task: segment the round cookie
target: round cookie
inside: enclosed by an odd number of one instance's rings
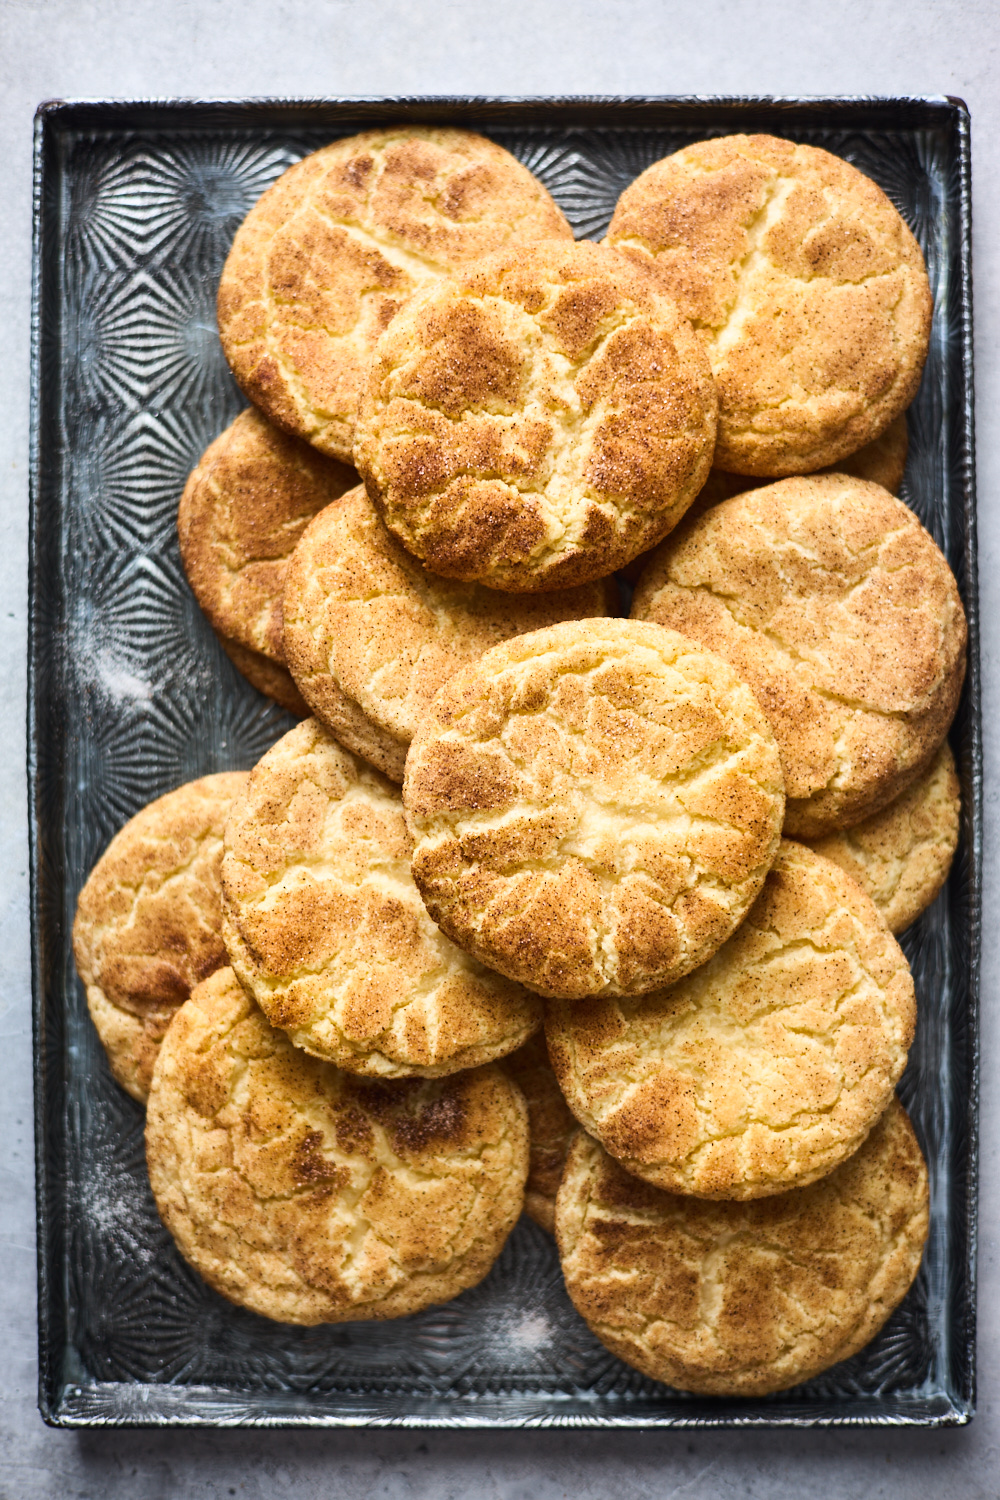
[[[947,877],[958,842],[961,801],[960,787],[950,746],[945,743],[922,776],[882,811],[844,831],[809,842],[815,851],[839,866],[869,894],[894,933],[901,933],[935,900]]]
[[[310,711],[286,667],[265,656],[221,635],[216,632],[220,645],[237,670],[259,691],[272,699],[288,712],[300,718],[308,717]]]
[[[606,241],[650,269],[703,337],[719,392],[719,428],[715,464],[738,473],[783,476],[832,466],[878,436],[909,405],[919,385],[929,341],[932,303],[923,257],[916,240],[882,189],[847,162],[821,149],[764,135],[740,135],[696,143],[652,165],[621,194]]]
[[[553,1234],[555,1226],[555,1202],[569,1146],[577,1131],[577,1123],[560,1090],[551,1066],[544,1034],[538,1033],[504,1061],[504,1067],[522,1091],[528,1108],[530,1139],[529,1171],[525,1191],[525,1210],[539,1226]]]
[[[182,561],[196,599],[219,635],[282,666],[282,597],[289,558],[309,520],[358,481],[355,472],[279,431],[253,409],[243,411],[227,429],[211,443],[188,478],[178,509],[178,532]]]
[[[787,479],[725,501],[685,526],[654,555],[636,590],[631,614],[682,632],[726,659],[752,687],[773,727],[781,750],[787,797],[785,832],[811,838],[852,824],[884,807],[920,774],[946,735],[958,702],[965,671],[966,623],[954,576],[936,544],[905,505],[874,484],[838,474]]]
[[[812,1185],[754,1203],[710,1203],[657,1190],[631,1176],[581,1131],[573,1143],[557,1201],[557,1236],[567,1288],[578,1311],[610,1351],[648,1376],[682,1390],[708,1395],[757,1396],[791,1387],[850,1357],[869,1343],[907,1292],[919,1268],[930,1219],[927,1169],[906,1113],[894,1098],[860,1150],[828,1177]]]
[[[273,422],[335,458],[351,463],[356,403],[372,349],[390,319],[413,290],[522,239],[573,238],[569,224],[540,182],[507,151],[484,137],[462,130],[421,126],[400,126],[341,139],[296,163],[260,198],[237,232],[221,276],[218,295],[218,320],[224,352],[243,391]]]
[[[541,1025],[541,1007],[534,995],[487,969],[455,947],[430,919],[410,875],[410,843],[398,789],[334,741],[318,722],[310,719],[287,734],[257,764],[227,823],[223,864],[224,938],[236,975],[273,1024],[284,1029],[295,1045],[350,1072],[381,1078],[443,1075],[489,1062],[516,1049]]]
[[[221,934],[221,868],[223,829],[231,804],[247,782],[245,771],[210,775],[186,784],[148,804],[117,833],[89,875],[79,897],[72,935],[75,962],[86,989],[89,1011],[107,1053],[113,1076],[132,1097],[144,1104],[159,1046],[169,1023],[193,986],[227,961]]]
[[[600,998],[581,1003],[551,1002],[546,1009],[546,1039],[557,1080],[575,1116],[629,1172],[669,1191],[711,1198],[753,1199],[807,1184],[828,1173],[858,1148],[889,1101],[906,1062],[916,1018],[913,980],[905,957],[870,898],[837,867],[801,845],[784,841],[760,895],[741,927],[709,961],[674,986],[637,998]]]
[[[613,579],[547,594],[512,596],[433,575],[407,553],[384,527],[363,486],[358,486],[311,520],[295,551],[287,576],[284,599],[284,641],[288,665],[311,709],[340,741],[400,782],[409,742],[435,694],[457,670],[503,640],[567,618],[603,616],[616,612],[619,602]],[[373,736],[384,742],[375,754],[371,752]]]
[[[499,1068],[482,1068],[442,1080],[413,1080],[392,1086],[361,1081],[294,1048],[282,1032],[273,1029],[227,968],[197,987],[170,1027],[155,1070],[147,1117],[146,1146],[150,1180],[158,1210],[186,1260],[223,1296],[264,1316],[299,1325],[401,1316],[450,1298],[481,1280],[494,1262],[522,1208],[528,1151],[527,1113],[520,1093]]]
[[[637,994],[671,982],[706,960],[738,925],[754,902],[777,850],[784,803],[778,749],[755,697],[725,663],[674,633],[628,620],[570,621],[505,642],[462,671],[438,695],[410,745],[403,796],[415,844],[412,872],[432,916],[457,943],[489,965],[545,995]]]
[[[355,461],[391,532],[433,572],[512,593],[566,588],[606,575],[661,538],[676,524],[704,483],[714,452],[717,399],[707,358],[695,333],[648,276],[600,245],[551,242],[520,246],[414,295],[378,342],[358,414]]]

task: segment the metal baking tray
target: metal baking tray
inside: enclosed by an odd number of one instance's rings
[[[51,102],[36,115],[28,756],[30,793],[39,1276],[40,1412],[53,1425],[782,1426],[966,1423],[974,1408],[975,1183],[982,800],[972,423],[969,119],[962,102],[948,99],[428,99],[294,102]],[[174,510],[189,467],[244,403],[223,361],[213,317],[217,278],[233,232],[253,201],[295,159],[335,137],[398,120],[460,124],[496,138],[543,179],[582,237],[601,237],[621,189],[653,160],[703,136],[762,130],[821,145],[849,159],[881,184],[918,234],[936,296],[930,359],[913,408],[904,496],[943,547],[957,575],[970,621],[969,677],[952,737],[965,787],[962,845],[945,892],[904,940],[915,971],[921,1021],[901,1091],[930,1162],[933,1227],[918,1282],[877,1339],[857,1357],[788,1392],[759,1400],[696,1399],[650,1381],[611,1357],[581,1322],[565,1295],[552,1240],[523,1219],[487,1280],[452,1302],[398,1321],[300,1329],[268,1322],[219,1298],[181,1260],[156,1215],[144,1168],[142,1112],[111,1080],[73,967],[69,937],[78,888],[112,834],[149,799],[202,772],[250,766],[292,722],[234,672],[193,600],[179,563]]]

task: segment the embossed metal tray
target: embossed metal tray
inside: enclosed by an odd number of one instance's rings
[[[29,762],[34,975],[41,1414],[55,1424],[707,1426],[964,1423],[973,1412],[977,1022],[980,903],[981,759],[972,436],[969,120],[961,102],[937,100],[389,100],[44,104],[37,115],[31,535]],[[144,1170],[142,1111],[111,1081],[71,959],[70,930],[78,889],[111,835],[149,799],[202,772],[251,765],[291,722],[233,671],[188,590],[177,553],[174,510],[187,470],[243,403],[222,358],[213,318],[217,277],[234,230],[257,196],[295,159],[337,136],[396,120],[460,123],[495,137],[541,177],[582,236],[600,237],[622,188],[653,160],[702,136],[761,129],[822,145],[852,161],[882,184],[914,229],[926,254],[936,304],[928,369],[910,416],[910,454],[903,494],[946,551],[960,583],[971,625],[969,675],[953,737],[965,791],[962,845],[945,892],[904,940],[916,977],[921,1021],[901,1091],[930,1162],[932,1231],[918,1282],[875,1342],[854,1359],[791,1391],[763,1400],[709,1400],[676,1393],[619,1364],[590,1334],[565,1297],[552,1240],[523,1219],[488,1279],[452,1302],[399,1321],[301,1329],[270,1323],[223,1301],[184,1265],[157,1217]]]

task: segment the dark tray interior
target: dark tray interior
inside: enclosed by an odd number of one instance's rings
[[[63,1424],[711,1425],[949,1423],[969,1420],[974,1400],[974,1250],[981,797],[972,426],[968,115],[953,100],[700,100],[414,101],[49,104],[37,116],[29,733],[39,1246],[40,1406],[47,1421]],[[909,419],[911,447],[903,496],[946,550],[971,619],[970,663],[964,700],[952,735],[965,789],[963,842],[945,892],[903,940],[916,976],[921,1022],[901,1091],[932,1169],[932,1233],[917,1284],[876,1341],[853,1360],[790,1392],[753,1402],[694,1399],[647,1380],[609,1356],[567,1302],[552,1241],[524,1219],[486,1282],[450,1303],[400,1321],[302,1329],[273,1324],[227,1304],[184,1265],[157,1217],[145,1175],[142,1111],[112,1082],[73,967],[69,936],[79,886],[113,833],[147,801],[199,773],[251,765],[292,722],[233,671],[189,592],[179,560],[174,521],[181,485],[202,450],[244,404],[223,361],[213,319],[216,280],[234,230],[259,193],[292,161],[336,136],[400,118],[469,125],[499,140],[544,180],[582,237],[600,237],[622,188],[655,159],[704,135],[763,129],[820,145],[848,158],[882,185],[915,230],[927,258],[936,307],[929,362]]]

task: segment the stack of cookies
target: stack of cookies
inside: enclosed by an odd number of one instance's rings
[[[791,1386],[861,1349],[912,1284],[928,1228],[927,1170],[896,1090],[917,1021],[912,976],[895,936],[935,899],[958,842],[958,785],[946,738],[965,674],[965,615],[946,559],[900,499],[906,419],[928,349],[931,303],[920,248],[882,191],[836,156],[769,137],[734,137],[693,145],[648,169],[623,193],[604,244],[579,243],[541,183],[496,144],[458,130],[399,127],[337,142],[288,170],[239,229],[218,292],[223,348],[253,406],[211,445],[187,482],[177,524],[190,585],[238,669],[302,720],[249,772],[203,777],[148,806],[117,835],[82,891],[73,940],[92,1015],[119,1083],[147,1107],[147,1157],[156,1204],[185,1258],[222,1294],[273,1319],[304,1323],[399,1316],[453,1296],[485,1276],[523,1208],[555,1234],[570,1296],[599,1339],[636,1368],[685,1391],[748,1396]]]

